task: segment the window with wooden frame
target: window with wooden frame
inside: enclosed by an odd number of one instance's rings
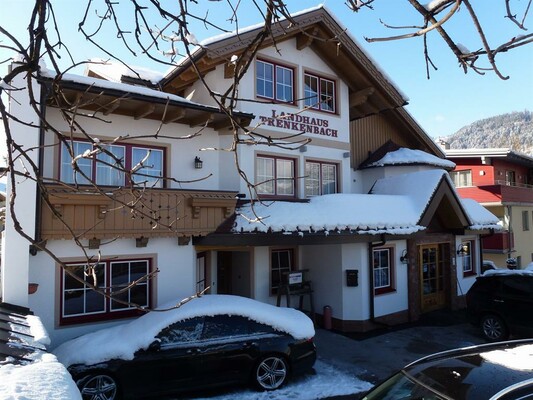
[[[262,60],[256,60],[256,96],[281,102],[290,103],[294,103],[294,71],[292,68],[281,65],[275,63]]]
[[[293,197],[296,195],[295,190],[295,160],[293,159],[274,156],[258,155],[256,158],[256,190],[259,195],[285,197]]]
[[[305,193],[306,197],[309,197],[337,193],[338,191],[338,165],[334,163],[307,160],[305,163]]]
[[[393,247],[385,247],[383,248],[379,248],[373,249],[372,258],[374,277],[374,290],[376,295],[391,292],[395,290],[394,285],[394,280]]]
[[[527,211],[522,211],[522,225],[523,231],[529,231],[530,227],[529,220],[529,211],[525,210]]]
[[[271,294],[276,295],[281,285],[285,283],[288,278],[288,274],[292,271],[295,270],[294,249],[271,249]]]
[[[124,144],[102,145],[103,151],[93,156],[81,157],[77,161],[79,168],[83,174],[74,171],[72,167],[72,158],[66,145],[62,142],[60,158],[60,180],[65,183],[85,185],[92,183],[102,186],[120,186],[131,185],[151,187],[163,187],[165,152],[163,148],[140,145]],[[74,157],[91,152],[94,148],[90,142],[80,141],[74,141],[70,142]],[[128,171],[134,169],[131,180],[127,179],[123,171]]]
[[[150,308],[151,288],[151,280],[142,280],[128,288],[130,283],[144,277],[151,272],[151,259],[114,259],[112,260],[104,260],[89,268],[86,263],[68,263],[66,268],[70,274],[61,269],[60,325],[65,325],[129,317],[139,315],[140,311],[131,304]],[[96,276],[97,287],[114,298],[111,299],[93,290],[87,283],[93,284]],[[75,279],[71,274],[79,278]]]
[[[470,170],[463,170],[459,171],[454,171],[450,172],[450,176],[456,188],[457,187],[465,187],[472,186],[472,171]]]
[[[471,276],[476,274],[475,267],[475,252],[474,254],[475,245],[473,240],[466,240],[461,242],[461,247],[460,247],[458,256],[461,260],[463,271],[463,276]]]
[[[331,113],[336,113],[336,86],[335,81],[317,76],[309,73],[304,73],[304,103],[305,107],[311,108]]]

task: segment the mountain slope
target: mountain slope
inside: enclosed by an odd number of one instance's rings
[[[504,114],[473,122],[473,123],[462,128],[454,134],[443,139],[450,144],[450,148],[455,149],[478,148],[509,148],[522,153],[528,154],[533,156],[533,113],[526,110],[524,111]]]

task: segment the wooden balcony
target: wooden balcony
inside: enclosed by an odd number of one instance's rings
[[[204,236],[215,231],[220,224],[234,212],[236,203],[236,192],[212,191],[197,191],[170,189],[123,189],[111,190],[103,194],[93,190],[75,191],[61,186],[47,185],[48,198],[51,206],[42,202],[41,235],[42,240],[63,239],[72,239],[73,235],[81,239],[97,239],[128,238],[145,239],[157,237],[179,237]]]
[[[514,247],[514,238],[512,233],[507,231],[499,232],[487,237],[483,238],[483,250],[487,252],[496,253],[507,253],[511,251]]]

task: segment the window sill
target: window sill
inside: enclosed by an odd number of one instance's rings
[[[390,288],[385,288],[375,289],[374,291],[374,295],[378,296],[379,295],[385,294],[394,293],[396,292],[395,288],[389,287]]]
[[[470,272],[464,272],[463,274],[463,278],[472,277],[474,277],[478,275],[473,271]]]

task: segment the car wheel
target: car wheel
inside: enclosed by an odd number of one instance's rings
[[[288,365],[284,358],[280,356],[269,356],[261,359],[257,365],[255,371],[255,382],[258,388],[262,390],[275,390],[282,386],[286,381],[288,377]]]
[[[508,338],[508,331],[506,326],[504,322],[501,318],[497,316],[492,314],[484,315],[481,321],[481,326],[484,337],[488,340],[492,342],[500,341],[504,340]]]
[[[117,383],[113,377],[104,373],[99,374],[92,374],[84,377],[77,381],[77,384],[83,400],[116,400],[119,398],[118,393],[118,387]]]

